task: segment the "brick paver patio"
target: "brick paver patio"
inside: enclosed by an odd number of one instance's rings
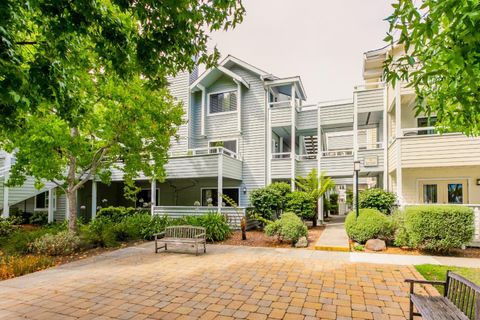
[[[11,280],[0,282],[0,319],[28,318],[28,319],[242,319],[405,319],[408,311],[408,288],[403,282],[404,278],[420,277],[413,267],[371,264],[360,264],[347,261],[346,256],[337,253],[305,250],[210,246],[206,255],[198,256],[179,253],[167,253],[153,254],[153,244],[146,244],[141,246],[124,249]]]

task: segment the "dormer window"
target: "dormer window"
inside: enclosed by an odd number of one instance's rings
[[[213,93],[209,95],[209,114],[216,114],[230,112],[235,112],[237,109],[237,95],[236,91],[226,91],[228,92]]]

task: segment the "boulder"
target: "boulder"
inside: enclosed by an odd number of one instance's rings
[[[366,242],[365,247],[367,250],[374,251],[381,251],[386,250],[386,244],[384,240],[376,239],[371,239]]]
[[[308,241],[306,237],[302,237],[296,242],[295,247],[299,248],[303,248],[308,247]]]

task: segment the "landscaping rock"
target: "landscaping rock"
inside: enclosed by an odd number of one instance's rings
[[[303,248],[308,247],[308,241],[306,237],[301,237],[297,242],[295,245],[295,247],[299,248]]]
[[[371,239],[367,241],[365,247],[367,250],[376,251],[381,251],[386,250],[386,245],[385,241],[378,239]]]

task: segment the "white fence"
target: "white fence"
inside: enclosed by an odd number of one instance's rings
[[[152,206],[152,214],[157,215],[168,216],[174,218],[179,218],[187,216],[199,216],[204,215],[211,212],[218,213],[218,207],[210,206]],[[226,216],[226,218],[230,226],[234,229],[240,229],[240,225],[242,218],[246,216],[246,208],[221,207],[221,213]]]

